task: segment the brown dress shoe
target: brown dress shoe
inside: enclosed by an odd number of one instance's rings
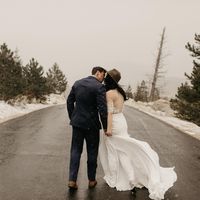
[[[88,187],[90,188],[94,188],[97,184],[97,183],[96,179],[95,181],[89,181]]]
[[[78,187],[75,181],[69,181],[68,185],[69,189],[76,190],[78,189]]]

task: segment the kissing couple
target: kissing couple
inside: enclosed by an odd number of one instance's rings
[[[104,173],[104,179],[109,186],[119,191],[123,191],[130,190],[134,192],[136,187],[139,188],[145,187],[148,189],[150,198],[156,200],[164,199],[164,195],[167,190],[172,187],[177,178],[174,167],[166,168],[160,166],[158,154],[153,150],[147,142],[137,140],[129,136],[126,119],[123,114],[123,109],[124,103],[127,99],[125,92],[119,84],[121,78],[121,74],[116,68],[108,71],[101,67],[94,67],[92,70],[91,75],[76,81],[73,85],[67,99],[67,108],[68,114],[72,128],[72,135],[68,186],[70,190],[74,190],[78,189],[77,178],[83,146],[84,140],[86,141],[87,155],[87,164],[88,186],[90,188],[94,188],[97,184],[96,178],[97,160],[98,152],[99,154]],[[101,142],[100,139],[100,128],[105,133],[101,133]]]

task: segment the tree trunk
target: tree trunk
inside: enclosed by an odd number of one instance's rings
[[[158,51],[158,56],[157,56],[155,69],[153,77],[152,85],[149,98],[150,101],[154,101],[155,99],[156,84],[157,82],[158,76],[160,65],[161,58],[162,54],[163,45],[165,37],[165,28],[163,28],[163,30],[161,38],[160,45]]]

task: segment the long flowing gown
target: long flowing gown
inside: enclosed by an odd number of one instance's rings
[[[101,140],[99,150],[100,160],[105,174],[104,178],[106,182],[110,187],[115,188],[119,191],[131,190],[135,187],[145,187],[148,189],[150,198],[156,200],[164,199],[164,195],[167,190],[172,187],[174,183],[177,179],[177,176],[174,170],[174,167],[168,168],[161,167],[159,163],[159,159],[158,155],[150,146],[147,142],[141,141],[130,137],[127,130],[127,123],[125,118],[122,112],[117,113],[113,113],[112,122],[112,134],[111,138],[101,133]]]

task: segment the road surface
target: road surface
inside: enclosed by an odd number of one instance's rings
[[[108,187],[102,178],[103,173],[100,162],[98,166],[97,178],[98,184],[95,189],[89,190],[87,186],[86,163],[86,154],[84,150],[81,160],[78,181],[79,188],[77,192],[70,193],[67,187],[68,175],[69,157],[71,137],[71,129],[67,115],[65,105],[61,105],[43,109],[15,119],[0,124],[0,200],[65,200],[69,199],[74,200],[130,200],[149,200],[147,189],[138,189],[135,197],[130,191],[122,192],[118,192],[114,189]],[[129,107],[125,107],[124,112],[128,123],[130,136],[148,142],[151,146],[159,154],[161,166],[170,167],[175,166],[175,170],[178,176],[178,179],[174,186],[168,190],[165,196],[166,200],[200,200],[200,141],[180,132],[160,121]]]

